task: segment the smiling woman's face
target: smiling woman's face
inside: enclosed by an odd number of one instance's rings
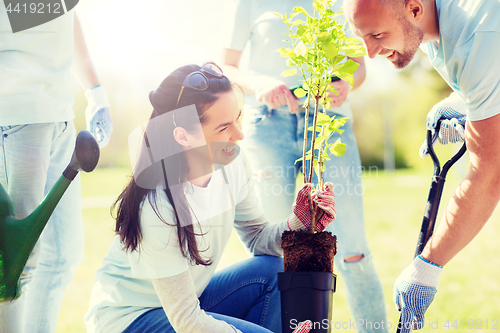
[[[204,113],[206,120],[202,125],[204,139],[209,148],[211,163],[227,165],[232,162],[239,152],[239,147],[235,144],[244,138],[241,123],[241,110],[239,106],[238,99],[235,93],[232,91],[230,92],[221,94],[216,102],[207,109]]]

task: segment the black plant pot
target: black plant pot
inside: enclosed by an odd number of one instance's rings
[[[333,294],[336,289],[336,275],[329,272],[282,272],[278,274],[278,289],[280,290],[281,300],[282,333],[291,333],[301,321],[310,320],[313,322],[313,328],[309,333],[330,333],[333,307]]]

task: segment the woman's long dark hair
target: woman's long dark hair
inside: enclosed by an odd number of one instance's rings
[[[183,127],[189,132],[195,130],[195,124],[190,117],[179,110],[175,111],[175,118],[173,119],[174,110],[190,105],[196,105],[199,121],[202,125],[208,119],[204,114],[206,110],[218,100],[219,96],[232,90],[232,85],[226,77],[216,78],[207,75],[209,86],[206,90],[200,91],[187,87],[182,87],[183,82],[187,75],[198,70],[202,67],[195,65],[187,65],[173,71],[160,85],[156,90],[151,92],[149,96],[153,109],[150,121],[159,116],[166,117],[167,121],[162,121],[162,131],[165,137],[163,150],[177,157],[168,161],[168,170],[169,180],[175,179],[177,184],[184,184],[184,186],[169,186],[165,172],[165,162],[156,163],[156,168],[163,168],[162,172],[152,172],[153,176],[159,178],[154,180],[157,184],[165,183],[165,192],[173,208],[176,217],[175,221],[179,243],[182,255],[189,259],[193,264],[210,265],[212,260],[202,258],[196,242],[191,212],[184,192],[187,180],[188,166],[184,154],[175,154],[179,149],[179,145],[174,138],[173,131],[176,126]],[[150,201],[156,214],[163,222],[167,223],[162,217],[156,203],[157,191],[154,187],[145,188],[138,185],[135,178],[131,177],[130,181],[114,203],[112,209],[117,209],[115,232],[119,235],[126,251],[133,251],[139,248],[142,237],[140,226],[140,211],[141,203],[146,199]],[[182,88],[182,92],[179,102],[178,98]],[[144,137],[148,146],[147,137]],[[175,196],[175,206],[173,200]]]

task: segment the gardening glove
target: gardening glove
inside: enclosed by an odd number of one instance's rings
[[[333,187],[334,187],[332,183],[328,182],[325,185],[325,191],[321,191],[311,196],[313,202],[313,206],[316,211],[316,224],[315,229],[318,233],[322,231],[335,219],[336,215]],[[288,217],[288,225],[290,230],[308,230],[312,220],[308,200],[308,195],[314,187],[311,183],[305,183],[299,191],[292,209],[293,213]]]
[[[87,128],[94,136],[98,143],[100,148],[105,147],[108,143],[113,130],[113,126],[110,114],[110,106],[104,86],[99,85],[85,91],[85,95],[87,99],[88,103],[85,113]]]
[[[437,291],[436,288],[439,282],[439,276],[444,268],[422,258],[421,256],[417,256],[410,265],[399,276],[394,285],[393,300],[398,311],[401,312],[401,333],[410,333],[412,329],[417,330],[422,328],[424,324],[424,314],[432,302]]]
[[[306,321],[299,323],[295,329],[292,333],[307,333],[311,330],[313,325],[311,321],[310,320],[306,320]]]
[[[439,142],[444,145],[450,143],[463,142],[465,137],[466,110],[464,100],[456,93],[452,93],[449,97],[438,103],[431,109],[427,116],[427,129],[432,130],[432,145],[434,146],[436,140],[439,138]],[[427,140],[425,140],[419,151],[419,155],[423,158],[428,157]],[[439,133],[434,132],[439,120],[441,120],[441,123]]]

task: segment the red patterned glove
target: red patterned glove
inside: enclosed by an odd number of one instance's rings
[[[311,321],[310,320],[306,320],[306,321],[299,323],[296,328],[292,333],[307,333],[311,330],[313,325]]]
[[[318,231],[322,231],[329,225],[333,222],[336,217],[335,200],[335,195],[333,191],[334,186],[330,181],[325,184],[325,191],[318,192],[313,200],[317,204],[319,209],[316,214],[316,221],[317,219],[316,230]]]
[[[335,218],[336,214],[333,187],[332,183],[329,182],[325,184],[325,190],[312,195],[313,207],[316,211],[316,225],[315,230],[319,232],[323,231]],[[293,214],[290,215],[288,219],[288,225],[290,230],[296,230],[298,229],[307,230],[311,223],[311,213],[309,208],[308,197],[314,187],[312,184],[308,183],[302,186],[297,195],[296,201],[293,206]]]

